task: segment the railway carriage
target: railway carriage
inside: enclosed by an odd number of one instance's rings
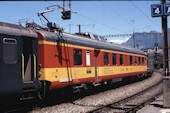
[[[0,100],[8,98],[8,100],[13,99],[19,98],[23,100],[33,98],[38,91],[40,87],[40,84],[38,78],[38,65],[37,67],[38,61],[38,38],[36,33],[30,30],[20,26],[11,24],[4,23],[0,22]]]
[[[94,39],[90,39],[82,36],[69,34],[65,33],[42,31],[36,31],[38,35],[39,39],[38,43],[39,49],[39,64],[40,68],[39,75],[39,81],[47,82],[48,86],[47,86],[50,90],[54,89],[61,88],[71,85],[90,83],[97,85],[103,82],[108,80],[119,81],[124,77],[139,75],[146,75],[147,69],[146,54],[141,51],[137,49],[124,46],[118,44],[100,41]]]

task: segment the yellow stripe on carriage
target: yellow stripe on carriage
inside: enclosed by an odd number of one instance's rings
[[[94,77],[95,77],[95,67],[72,67],[66,68],[61,67],[63,68],[41,68],[40,72],[40,76],[39,80],[44,80],[53,82],[54,81],[60,81],[60,79],[72,78],[72,80],[79,79]],[[112,75],[125,74],[139,72],[143,72],[147,71],[147,66],[145,65],[134,66],[136,65],[132,66],[105,66],[97,67],[97,73],[98,77],[106,76],[108,75]]]

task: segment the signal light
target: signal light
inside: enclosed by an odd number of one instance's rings
[[[64,19],[62,20],[71,19],[71,11],[63,11],[62,13],[62,17],[60,18]]]

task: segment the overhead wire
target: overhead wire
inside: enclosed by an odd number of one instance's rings
[[[131,25],[129,21],[118,13],[112,8],[108,5],[107,5],[100,0],[100,3],[104,5],[102,6],[104,6],[108,9],[110,9],[108,10],[113,12],[111,14],[115,13],[113,14],[115,14],[128,24]]]
[[[141,28],[139,28],[134,31],[138,31],[149,28],[150,26],[149,25]]]
[[[6,20],[10,22],[15,20],[7,18],[1,17],[0,18],[1,19]]]
[[[76,13],[78,15],[89,20],[92,21],[120,32],[124,32],[125,33],[125,32],[116,28],[113,28],[112,26],[102,23],[86,16],[82,15],[82,14]],[[34,13],[35,14],[35,12],[31,10],[29,10],[24,8],[18,7],[19,6],[11,5],[11,4],[4,3],[5,5],[11,6],[16,8],[21,9],[31,13]],[[129,22],[127,22],[128,21],[116,12],[112,8],[108,7],[110,9],[115,12],[116,15],[118,15],[119,17],[122,18],[123,20],[126,21],[127,23],[129,24]],[[47,2],[45,2],[52,5],[54,5],[53,3]],[[102,1],[101,3],[106,6]],[[9,20],[9,19],[6,19],[6,20]],[[37,12],[36,12],[37,13]],[[4,19],[5,19],[5,18]]]
[[[120,32],[124,32],[123,31],[116,28],[114,28],[111,26],[100,22],[90,18],[81,14],[78,13],[76,14],[91,21],[93,21],[102,25],[110,28]],[[130,1],[131,4],[136,8],[144,15],[148,18],[158,27],[160,26],[156,23],[150,18],[139,8],[132,2]],[[20,9],[24,10],[28,12],[36,14],[35,13],[35,12],[31,10],[23,8],[13,5],[5,3],[3,3],[3,4],[14,7]],[[109,7],[106,8],[110,9],[117,15],[129,24],[130,23],[126,20],[128,19],[126,19],[120,15],[115,11],[111,8]],[[52,4],[50,5],[55,5],[53,3],[47,2],[46,3]],[[101,3],[105,6],[107,5],[102,2]],[[9,21],[9,19],[2,18],[4,19]]]
[[[112,8],[111,7],[100,0],[100,3],[108,9],[110,9],[108,10],[113,12],[111,14],[115,13],[114,14],[116,15],[128,24],[131,25],[129,21],[118,13]],[[125,40],[127,38],[123,37],[122,36],[122,40]]]
[[[111,26],[103,23],[95,20],[93,19],[78,13],[75,13],[78,15],[89,20],[97,23],[110,28],[112,29],[120,32],[124,32],[125,34],[125,32],[116,28],[114,28]]]
[[[90,25],[86,25],[83,30],[84,31],[88,28],[89,28]]]
[[[95,22],[99,24],[110,28],[116,31],[118,31],[122,33],[122,32],[125,33],[125,32],[119,29],[115,28],[111,26],[98,21],[96,21],[96,20],[83,15],[77,12],[73,14],[77,14],[77,15],[89,20]],[[51,5],[55,5],[56,4],[50,3]],[[45,2],[48,3],[50,2]]]
[[[4,3],[2,3],[8,6],[11,6],[22,10],[26,11],[30,13],[37,14],[37,12],[27,9],[10,4]],[[42,18],[38,16],[43,27],[45,25],[42,23],[48,23],[46,22],[42,19]],[[48,2],[48,3],[52,5],[52,3]],[[46,1],[46,3],[47,3],[47,2]]]
[[[146,14],[139,8],[133,3],[134,2],[128,1],[139,11],[146,17],[156,26],[159,28],[161,27],[155,22]]]
[[[28,12],[36,14],[35,13],[35,12],[31,10],[20,7],[13,5],[2,2],[2,4],[6,4],[5,5],[14,7],[20,9],[24,10]]]
[[[2,2],[1,4],[5,4],[4,5],[17,8],[23,11],[23,10],[29,12],[29,13],[33,13],[36,14],[34,11],[30,10],[20,7],[10,4]],[[13,23],[17,23],[16,20],[9,19],[5,18],[2,18],[6,20],[7,20],[11,22],[12,21],[16,21]]]
[[[109,9],[109,11],[110,11],[114,12],[110,14],[113,14],[114,13],[124,21],[128,24],[131,25],[130,21],[127,21],[129,20],[125,18],[118,13],[112,8],[111,7],[100,0],[100,4],[101,2],[105,7]],[[148,28],[148,25],[147,27],[139,28],[135,28],[135,30],[140,30],[146,28]],[[129,30],[128,32],[130,32]]]

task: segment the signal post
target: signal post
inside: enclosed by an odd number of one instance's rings
[[[167,16],[169,16],[170,14],[170,4],[166,4],[166,0],[161,0],[161,4],[155,4],[151,5],[151,9],[152,17],[161,17],[162,19],[162,35],[163,51],[163,68],[164,72],[163,83],[163,107],[166,108],[170,108],[170,78],[169,73],[170,75],[169,70],[170,70],[169,63],[169,56],[168,52],[169,54],[168,47],[169,49],[169,45],[168,41],[169,43],[168,37]]]

